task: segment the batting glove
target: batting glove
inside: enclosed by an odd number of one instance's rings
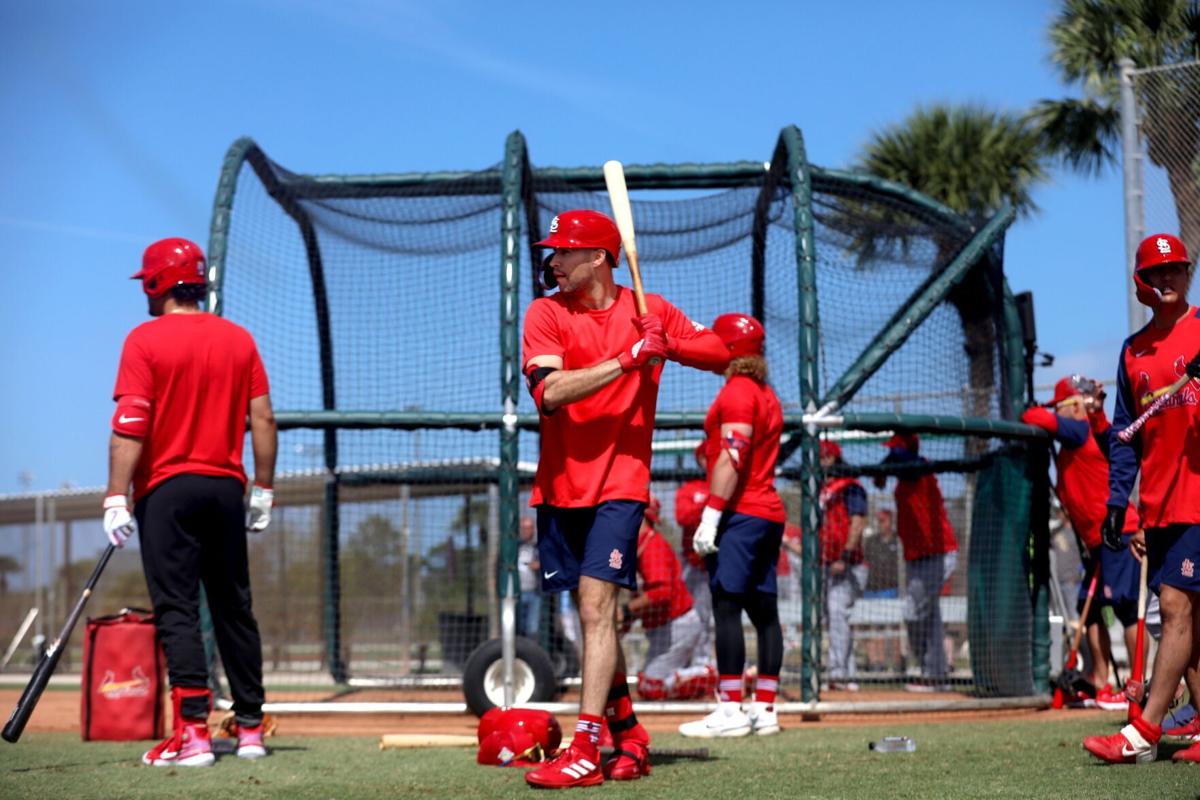
[[[265,530],[270,523],[274,494],[273,489],[254,484],[250,496],[247,523],[247,531],[256,533]]]
[[[647,314],[634,319],[634,325],[643,336],[628,351],[624,351],[618,355],[618,360],[623,371],[627,372],[640,368],[648,363],[660,361],[666,357],[667,341],[661,320],[657,315]]]
[[[137,521],[132,517],[126,495],[110,495],[104,499],[102,506],[104,510],[103,525],[106,534],[112,545],[122,549],[126,541],[137,533]]]
[[[1103,543],[1108,549],[1118,552],[1125,548],[1122,536],[1126,513],[1126,507],[1108,506],[1106,516],[1101,528],[1101,535]]]
[[[1193,379],[1200,379],[1200,351],[1185,365],[1186,374]]]
[[[703,510],[700,522],[695,531],[692,544],[693,551],[701,557],[717,553],[718,549],[716,542],[718,525],[722,514],[721,510],[706,506]]]

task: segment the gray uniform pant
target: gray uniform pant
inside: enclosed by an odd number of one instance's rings
[[[827,673],[830,680],[846,680],[857,674],[853,648],[853,637],[850,621],[851,611],[865,584],[867,572],[866,565],[847,566],[845,571],[838,575],[832,575],[828,566],[824,566],[825,606],[826,628],[828,639],[828,662]]]
[[[923,678],[939,680],[946,676],[947,666],[943,642],[943,625],[939,599],[942,587],[954,572],[957,564],[957,551],[918,559],[906,562],[907,581],[904,614],[913,659],[920,665]]]
[[[693,565],[685,560],[682,569],[682,577],[686,587],[693,598],[693,610],[697,613],[702,629],[701,638],[697,645],[698,650],[704,653],[710,659],[713,652],[713,629],[714,623],[711,594],[707,570]]]
[[[655,628],[646,631],[648,646],[645,665],[642,671],[646,678],[663,681],[670,691],[676,673],[690,666],[707,663],[707,652],[699,649],[706,631],[694,608],[679,617]]]

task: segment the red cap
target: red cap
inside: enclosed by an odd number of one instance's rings
[[[918,450],[919,442],[918,435],[914,432],[897,432],[882,445],[888,448],[902,448],[914,453]]]
[[[733,358],[751,355],[762,355],[765,336],[765,332],[761,323],[752,316],[740,313],[729,313],[718,316],[714,322],[712,329],[724,343]]]
[[[154,242],[144,251],[141,269],[130,278],[142,280],[144,292],[151,297],[159,297],[165,294],[172,288],[179,285],[203,285],[207,283],[205,257],[200,247],[187,239],[173,237]]]
[[[560,249],[578,249],[593,248],[604,249],[610,256],[615,267],[619,262],[619,251],[621,244],[620,233],[614,221],[602,212],[586,209],[578,209],[564,212],[554,217],[551,223],[549,234],[543,239],[537,242],[533,246]]]
[[[822,440],[820,443],[820,457],[823,458],[831,456],[840,460],[842,457],[842,450],[840,446],[837,442],[829,440]]]
[[[543,760],[542,747],[526,732],[519,729],[497,730],[489,734],[480,745],[477,755],[477,763],[485,765],[506,767],[508,766],[523,767],[539,765]]]
[[[1081,394],[1073,377],[1069,376],[1061,379],[1055,384],[1055,388],[1052,400],[1047,405],[1052,406],[1056,406],[1071,397],[1076,396]]]
[[[1140,270],[1171,263],[1178,263],[1191,264],[1186,247],[1180,239],[1173,235],[1165,233],[1159,233],[1147,237],[1140,243],[1136,253],[1135,270]]]

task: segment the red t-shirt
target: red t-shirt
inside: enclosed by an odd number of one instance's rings
[[[695,530],[701,519],[703,510],[707,503],[709,494],[709,484],[707,480],[697,479],[683,484],[677,489],[675,497],[675,518],[681,530],[682,553],[692,566],[703,568],[705,564],[703,557],[695,553],[692,546]]]
[[[780,577],[786,577],[790,575],[791,571],[791,566],[789,554],[791,552],[787,546],[780,547],[780,555],[777,564],[777,575]],[[802,539],[802,529],[795,525],[786,522],[783,534],[783,541],[785,544],[790,541],[798,541]]]
[[[1142,524],[1149,530],[1176,524],[1200,524],[1200,389],[1195,381],[1190,381],[1166,402],[1163,408],[1147,421],[1139,433],[1141,445],[1139,504]],[[1187,314],[1170,329],[1164,331],[1150,324],[1129,339],[1122,351],[1121,363],[1131,395],[1130,415],[1134,420],[1147,409],[1164,389],[1185,374],[1184,365],[1200,351],[1200,314],[1195,307],[1190,307]]]
[[[915,479],[898,480],[894,493],[897,509],[897,533],[903,546],[905,560],[910,561],[934,555],[957,551],[958,546],[956,538],[945,512],[943,497],[936,476],[929,474]]]
[[[722,447],[720,433],[723,424],[745,424],[753,427],[749,452],[750,464],[739,471],[741,475],[738,486],[726,507],[737,513],[759,517],[775,522],[783,522],[786,516],[784,506],[774,486],[774,474],[783,423],[781,405],[771,387],[745,375],[735,375],[725,383],[711,407],[704,422],[705,440],[704,446],[709,479]]]
[[[242,455],[250,399],[269,393],[268,378],[251,335],[245,329],[225,319],[206,313],[165,315],[139,325],[125,339],[113,399],[126,395],[139,396],[152,401],[150,427],[133,479],[135,501],[168,478],[182,474],[235,477],[245,483]]]
[[[561,406],[548,415],[541,415],[541,453],[529,504],[574,508],[590,507],[609,500],[648,501],[652,437],[662,364],[629,371],[585,399]],[[590,310],[561,293],[534,300],[527,310],[524,325],[523,364],[540,355],[561,356],[565,371],[591,367],[628,350],[641,337],[633,323],[637,314],[632,291],[620,286],[615,302],[605,310]],[[659,295],[646,294],[648,312],[659,315],[669,338],[685,339],[714,334],[688,320],[686,316]]]
[[[819,499],[822,512],[822,524],[820,529],[821,563],[827,565],[839,560],[847,545],[852,515],[865,516],[867,509],[866,496],[861,484],[852,478],[840,477],[827,480],[822,487]],[[862,541],[850,555],[851,563],[861,563],[863,559]]]
[[[643,526],[639,532],[638,551],[638,571],[641,577],[640,593],[650,599],[651,603],[640,615],[644,629],[653,629],[681,616],[693,607],[693,599],[682,580],[680,564],[666,539],[648,526]]]

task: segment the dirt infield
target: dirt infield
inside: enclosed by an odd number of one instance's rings
[[[305,713],[284,715],[279,719],[278,736],[373,736],[388,733],[451,733],[474,734],[478,720],[471,714],[356,714]],[[1100,717],[1106,712],[1092,710],[1012,710],[953,711],[913,714],[847,714],[825,715],[820,720],[803,720],[799,714],[781,714],[781,722],[786,728],[869,725],[905,720],[915,722],[966,723],[983,720],[1061,719],[1066,714],[1073,718]],[[49,691],[41,699],[26,729],[30,732],[78,732],[80,724],[80,699],[78,693],[69,691]],[[651,733],[674,732],[681,722],[696,718],[695,714],[644,714],[639,718]],[[330,700],[328,693],[272,693],[272,701]],[[384,692],[360,692],[343,697],[348,701],[395,700],[395,695]],[[0,709],[11,709],[20,697],[20,690],[2,689],[0,693]],[[854,699],[865,700],[896,699],[896,693],[880,692],[855,694]],[[404,699],[455,700],[443,692],[430,692],[431,697],[415,698],[410,694]],[[570,730],[575,720],[564,715],[561,719],[564,729]]]

